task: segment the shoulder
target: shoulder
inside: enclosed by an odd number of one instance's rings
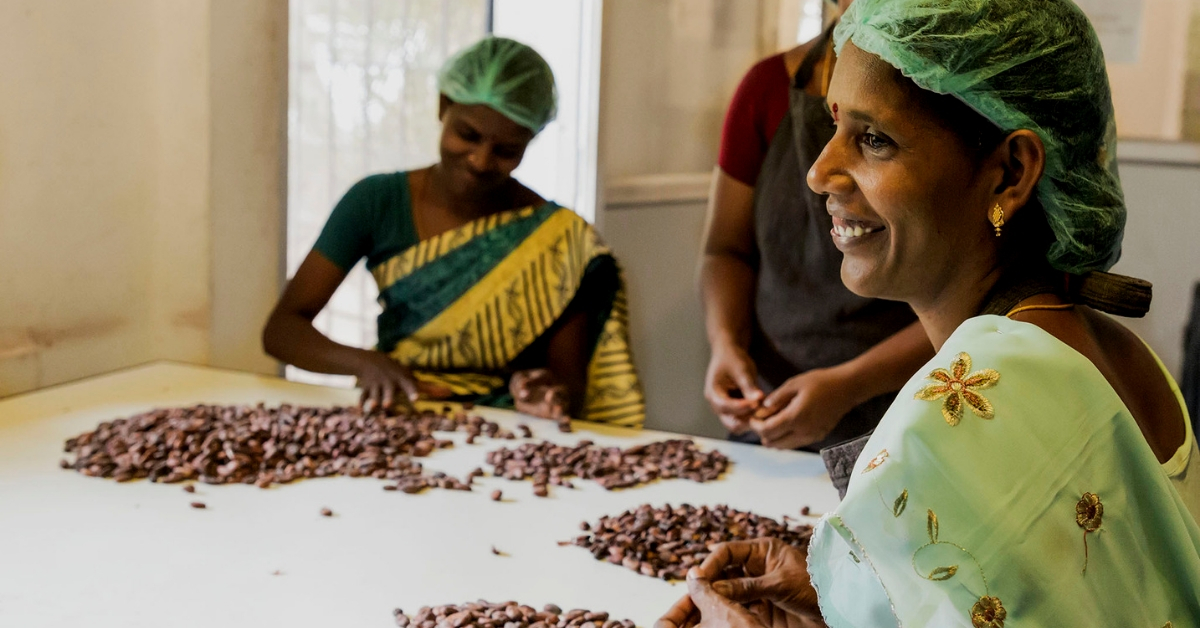
[[[409,172],[396,172],[372,174],[359,180],[347,191],[346,196],[374,196],[393,193],[400,189],[408,190]]]
[[[781,89],[786,89],[790,80],[788,69],[785,59],[785,53],[780,53],[760,60],[747,71],[740,82],[734,97],[734,104],[740,104],[744,106],[759,100],[765,95]]]
[[[512,179],[514,186],[513,194],[514,204],[517,207],[540,207],[548,203],[546,199],[530,188],[514,178]]]
[[[786,60],[791,51],[779,53],[759,60],[747,71],[743,78],[743,82],[750,81],[777,80],[781,79],[786,82],[788,73]]]
[[[981,442],[1064,442],[1096,429],[1101,423],[1123,412],[1123,404],[1103,376],[1086,357],[1040,327],[998,316],[982,316],[966,320],[950,337],[936,356],[903,387],[879,428],[931,440],[935,448],[974,448]]]

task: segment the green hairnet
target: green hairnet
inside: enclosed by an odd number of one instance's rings
[[[1083,13],[1070,0],[857,0],[846,12],[834,34],[838,52],[849,39],[862,50],[880,57],[926,90],[958,98],[1006,132],[1025,128],[1036,133],[1045,144],[1048,162],[1036,192],[1055,238],[1047,256],[1052,267],[1072,273],[1109,269],[1119,258],[1126,211],[1116,164],[1116,133],[1112,102],[1103,56],[1096,33]]]
[[[480,104],[489,106],[515,122],[537,133],[556,117],[556,93],[553,74],[547,62],[532,48],[514,40],[498,37],[488,37],[452,56],[437,74],[439,91],[454,102],[469,105]]]

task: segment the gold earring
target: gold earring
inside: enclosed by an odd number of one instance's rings
[[[998,204],[996,204],[991,211],[990,221],[995,230],[995,235],[999,238],[1001,235],[1001,229],[1005,222],[1004,211],[1002,207]]]

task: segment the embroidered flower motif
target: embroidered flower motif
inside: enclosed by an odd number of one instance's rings
[[[958,354],[953,362],[950,371],[940,368],[934,370],[927,378],[937,381],[916,392],[915,399],[925,401],[934,401],[944,398],[942,413],[949,426],[955,426],[962,420],[964,404],[980,417],[989,420],[995,417],[992,404],[977,391],[993,387],[998,381],[1001,375],[993,369],[984,369],[971,374],[971,358],[966,352]]]
[[[865,473],[873,470],[883,464],[890,454],[886,449],[883,449],[869,462],[862,472]]]
[[[1084,531],[1085,560],[1082,573],[1086,573],[1088,561],[1088,554],[1087,535],[1100,529],[1104,510],[1103,505],[1098,495],[1086,491],[1076,506],[1076,522]]]
[[[980,598],[971,609],[971,617],[973,628],[1002,628],[1007,614],[999,598],[984,595]]]
[[[1087,532],[1093,532],[1099,529],[1102,523],[1103,510],[1103,505],[1098,495],[1086,491],[1076,506],[1076,523]]]

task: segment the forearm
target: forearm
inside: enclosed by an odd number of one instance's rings
[[[358,375],[364,356],[372,351],[348,346],[335,342],[321,333],[313,326],[312,321],[298,314],[274,313],[263,332],[263,347],[268,354],[283,362],[311,372],[346,375]]]
[[[744,260],[734,255],[725,253],[706,253],[702,261],[700,281],[705,314],[706,331],[710,346],[714,348],[731,345],[746,350],[750,342],[753,319],[752,309],[757,278],[755,270]]]
[[[897,391],[907,382],[918,369],[932,358],[935,352],[920,322],[915,322],[889,337],[854,359],[834,367],[848,384],[847,389],[854,392],[854,406],[862,403],[876,396]]]

